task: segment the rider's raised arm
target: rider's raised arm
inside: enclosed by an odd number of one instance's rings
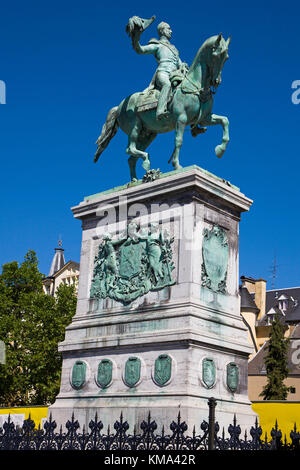
[[[139,42],[138,38],[133,38],[132,42],[134,50],[139,54],[154,54],[157,50],[159,46],[158,44],[153,44],[153,43],[146,45],[142,46]]]

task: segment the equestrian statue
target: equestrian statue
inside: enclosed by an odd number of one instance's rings
[[[140,38],[143,32],[153,23],[155,16],[149,19],[145,19],[135,16],[129,19],[126,30],[131,39],[134,50],[139,54],[153,54],[158,64],[156,71],[148,87],[143,91],[132,94],[122,101],[119,106],[113,107],[108,114],[100,135],[96,142],[97,148],[94,159],[95,163],[120,127],[128,136],[128,144],[126,152],[129,156],[128,160],[130,171],[131,181],[137,181],[136,170],[136,162],[141,157],[143,161],[142,165],[147,173],[150,169],[150,163],[149,154],[145,151],[158,134],[175,130],[175,147],[170,159],[175,170],[182,168],[179,162],[179,155],[183,140],[183,136],[186,126],[190,126],[193,138],[206,131],[206,126],[220,124],[223,129],[222,143],[215,148],[216,156],[221,158],[225,151],[229,140],[229,122],[227,117],[218,115],[212,113],[213,101],[213,96],[221,82],[221,75],[224,64],[228,57],[228,49],[230,42],[230,36],[226,41],[221,33],[206,40],[199,49],[190,67],[180,59],[178,50],[170,41],[172,33],[170,26],[162,21],[157,28],[159,38],[151,39],[147,45],[140,45]]]

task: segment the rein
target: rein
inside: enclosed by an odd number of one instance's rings
[[[211,97],[211,96],[216,93],[210,87],[208,88],[198,87],[186,74],[185,78],[180,85],[182,93],[185,94],[191,94],[196,95],[199,99],[199,112],[197,117],[194,123],[194,125],[198,123],[201,117],[202,109],[201,104],[206,103]],[[189,88],[184,88],[184,80],[187,80],[195,89],[196,90],[187,89]]]
[[[190,79],[189,78],[187,74],[185,77],[185,78],[188,82],[196,88],[196,91],[191,90],[187,89],[183,89],[183,85],[182,87],[183,82],[182,81],[181,88],[183,92],[183,93],[187,94],[189,93],[198,95],[199,94],[200,94],[203,89],[204,88],[199,87]]]
[[[208,88],[199,87],[187,76],[185,76],[185,80],[187,80],[190,84],[194,86],[196,90],[195,91],[188,89],[184,89],[183,84],[184,80],[181,84],[181,89],[184,94],[194,94],[198,96],[200,101],[200,102],[205,103],[209,99],[211,95],[216,93],[216,91],[213,91],[210,87]]]

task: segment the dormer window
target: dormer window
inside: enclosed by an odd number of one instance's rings
[[[286,312],[288,308],[289,303],[288,305],[289,299],[287,295],[283,294],[278,298],[278,306],[281,311]]]
[[[267,316],[266,325],[270,327],[275,318],[275,315],[281,315],[284,313],[281,311],[276,307],[274,307],[269,310],[266,315]]]

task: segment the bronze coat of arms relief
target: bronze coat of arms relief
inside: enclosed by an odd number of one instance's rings
[[[94,270],[90,293],[90,297],[96,299],[104,299],[108,297],[126,305],[150,291],[162,289],[167,286],[175,284],[172,274],[174,267],[172,248],[174,237],[170,237],[165,230],[161,230],[158,223],[150,223],[150,229],[141,229],[136,222],[129,222],[126,233],[114,240],[110,234],[105,234],[102,239],[94,263]]]
[[[226,287],[228,264],[229,250],[228,243],[228,239],[224,230],[215,223],[211,229],[205,228],[203,234],[203,239],[202,254],[203,258],[201,278],[203,286],[208,288],[214,292],[226,294],[227,290]]]

